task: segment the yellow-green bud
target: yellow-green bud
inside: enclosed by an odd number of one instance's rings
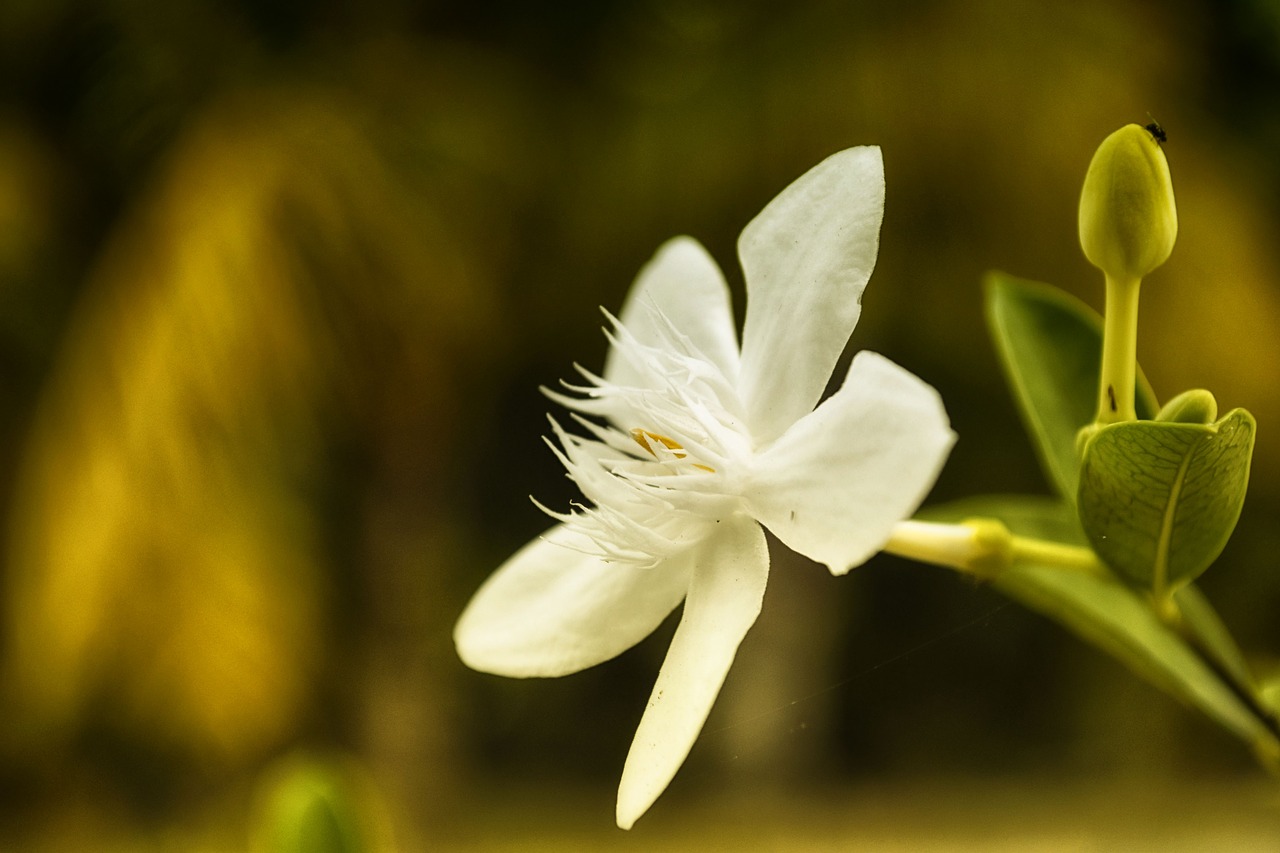
[[[1162,264],[1171,253],[1177,234],[1177,218],[1173,190],[1167,160],[1153,132],[1136,124],[1129,124],[1109,135],[1100,145],[1091,162],[1085,180],[1079,207],[1079,234],[1084,253],[1090,262],[1118,281],[1139,280]]]
[[[1155,420],[1178,423],[1208,425],[1214,423],[1217,418],[1217,403],[1211,392],[1203,389],[1193,389],[1182,393],[1166,404],[1156,416]]]

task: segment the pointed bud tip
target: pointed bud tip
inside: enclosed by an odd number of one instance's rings
[[[1162,264],[1171,253],[1177,234],[1177,216],[1169,168],[1155,130],[1131,123],[1110,134],[1097,149],[1086,174],[1079,207],[1079,231],[1082,248],[1089,261],[1117,280],[1138,280]]]

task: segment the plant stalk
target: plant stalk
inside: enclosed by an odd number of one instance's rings
[[[1106,299],[1097,424],[1106,424],[1136,420],[1135,399],[1138,308],[1141,278],[1118,279],[1109,274],[1106,277]]]

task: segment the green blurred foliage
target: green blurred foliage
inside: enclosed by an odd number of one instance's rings
[[[372,784],[354,761],[337,756],[317,756],[298,754],[283,759],[265,770],[259,786],[251,849],[256,853],[372,853],[393,849],[384,809]]]
[[[1045,489],[982,330],[980,274],[992,267],[1054,283],[1099,306],[1102,284],[1076,246],[1076,199],[1090,155],[1107,132],[1152,113],[1165,127],[1182,228],[1172,257],[1145,285],[1138,355],[1162,401],[1191,386],[1211,389],[1224,408],[1248,407],[1260,424],[1249,502],[1234,539],[1202,585],[1249,651],[1280,655],[1276,622],[1280,446],[1267,436],[1280,417],[1278,259],[1280,14],[1265,0],[1043,4],[1013,0],[791,4],[622,0],[551,5],[379,2],[342,4],[15,0],[0,6],[0,466],[7,519],[3,588],[0,846],[84,850],[84,838],[159,838],[230,837],[249,820],[242,795],[275,754],[299,746],[342,746],[369,769],[408,850],[434,835],[465,837],[465,815],[498,781],[589,783],[604,822],[624,751],[664,647],[661,639],[594,671],[552,683],[499,682],[463,671],[451,652],[451,620],[482,577],[546,523],[525,497],[563,504],[569,489],[540,440],[546,403],[535,389],[603,357],[597,305],[616,308],[633,275],[664,238],[688,232],[709,246],[742,296],[733,258],[737,232],[780,188],[827,154],[856,143],[883,145],[889,186],[881,256],[854,345],[882,351],[940,387],[961,438],[936,497]],[[778,561],[764,614],[672,799],[714,784],[920,773],[1157,771],[1249,767],[1232,743],[1048,623],[928,569],[883,559],[839,582],[810,565]]]

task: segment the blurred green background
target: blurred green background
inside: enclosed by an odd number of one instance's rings
[[[266,837],[300,790],[325,790],[373,850],[716,846],[737,834],[769,849],[878,831],[980,842],[987,824],[1086,833],[1099,814],[1148,840],[1200,820],[1280,821],[1280,801],[1240,744],[1048,622],[946,572],[882,557],[841,580],[779,548],[763,616],[747,640],[699,745],[665,797],[630,836],[611,828],[615,783],[672,627],[617,660],[569,679],[519,683],[467,672],[454,657],[449,631],[468,595],[501,560],[548,525],[526,496],[560,507],[574,494],[541,439],[548,405],[536,388],[603,360],[600,305],[616,310],[634,274],[666,237],[693,234],[723,263],[742,309],[736,234],[773,195],[826,155],[857,143],[883,146],[888,191],[879,262],[852,345],[884,353],[940,388],[961,439],[932,498],[1045,490],[982,325],[980,277],[990,267],[1054,283],[1101,307],[1101,282],[1076,245],[1077,194],[1094,147],[1120,124],[1154,117],[1165,126],[1182,228],[1172,259],[1145,284],[1138,354],[1160,398],[1207,386],[1223,408],[1248,407],[1261,424],[1248,505],[1233,541],[1201,585],[1263,669],[1279,656],[1280,348],[1280,5],[1270,0],[1045,3],[981,0],[774,3],[666,0],[528,3],[6,0],[0,7],[0,501],[5,515],[0,581],[0,850],[293,850]]]

